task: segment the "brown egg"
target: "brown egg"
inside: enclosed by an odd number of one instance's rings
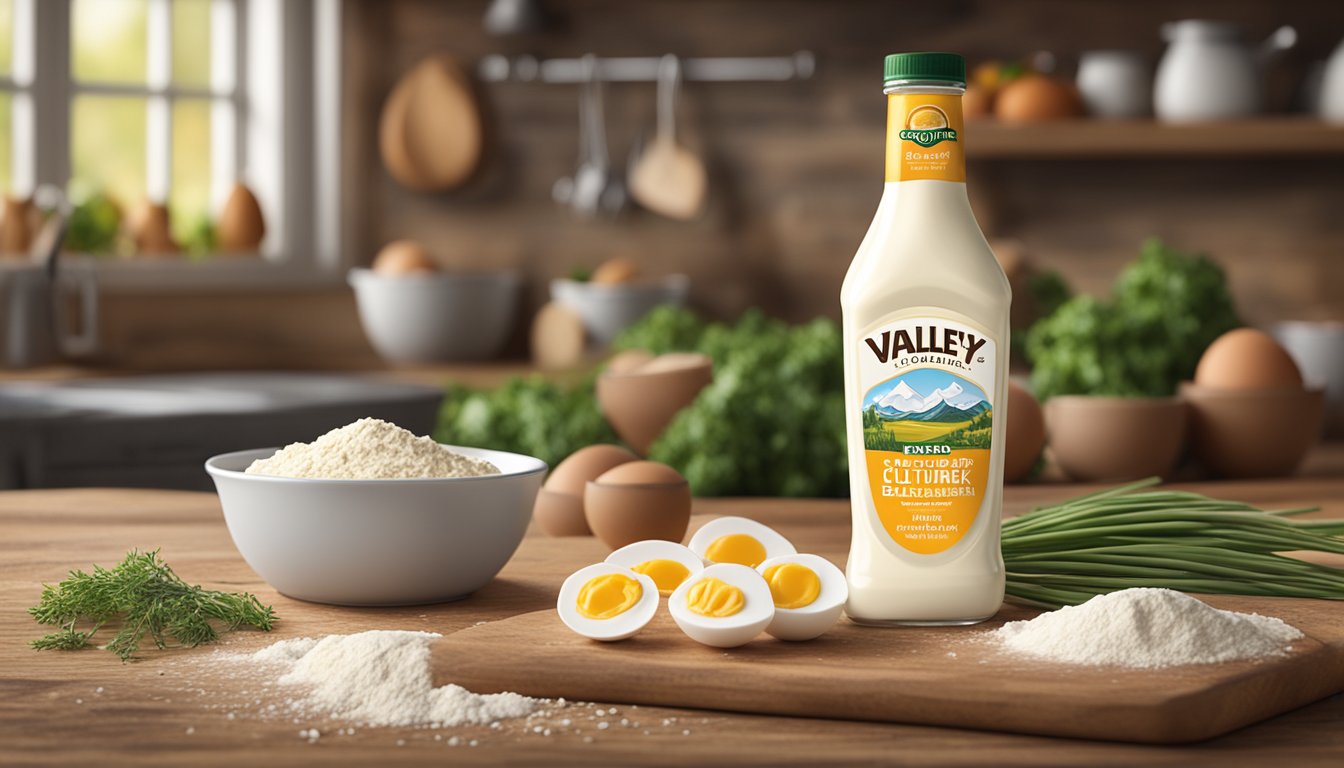
[[[965,119],[970,120],[982,119],[992,116],[994,109],[995,92],[982,86],[969,83],[963,96],[963,115]]]
[[[618,284],[634,281],[639,275],[639,270],[637,265],[629,259],[623,258],[615,258],[602,263],[595,269],[590,277],[590,282],[598,284]]]
[[[657,358],[625,374],[609,370],[597,378],[596,393],[601,410],[618,435],[640,454],[645,455],[677,413],[690,404],[713,379],[712,361],[706,356],[693,353],[671,353]]]
[[[218,241],[220,249],[225,252],[253,253],[258,251],[266,231],[263,214],[258,201],[249,188],[237,182],[233,187],[220,214],[217,226]]]
[[[1250,328],[1238,328],[1223,334],[1210,345],[1199,361],[1194,378],[1195,383],[1202,387],[1235,390],[1303,389],[1303,380],[1296,363],[1277,341],[1262,331]]]
[[[1038,74],[1027,74],[1008,83],[1001,88],[995,98],[995,114],[997,118],[1009,122],[1038,122],[1079,117],[1082,113],[1081,99],[1073,85],[1050,76]]]
[[[691,513],[691,491],[688,483],[675,469],[656,462],[638,461],[617,466],[587,484],[584,494],[584,508],[589,527],[598,538],[614,550],[637,541],[656,539],[679,542],[685,537]]]
[[[1025,479],[1035,466],[1046,443],[1046,434],[1044,416],[1040,404],[1027,389],[1010,380],[1008,388],[1004,475],[1006,482],[1015,483]]]
[[[578,450],[559,463],[551,473],[544,486],[549,491],[581,497],[584,493],[586,484],[614,468],[627,463],[638,461],[639,457],[624,447],[610,444],[596,444]]]
[[[557,302],[549,302],[539,309],[533,320],[530,336],[531,357],[537,366],[547,370],[566,370],[575,368],[584,362],[587,344],[587,333],[581,316],[573,309]]]
[[[377,273],[389,275],[424,274],[436,272],[437,265],[426,249],[418,242],[411,240],[399,240],[388,243],[380,250],[372,265],[372,270]]]
[[[171,236],[170,213],[166,205],[146,200],[134,211],[128,222],[128,227],[136,248],[137,255],[144,256],[164,257],[176,255],[180,251],[180,247]]]
[[[539,491],[534,507],[534,518],[539,526],[547,535],[555,537],[584,536],[591,536],[592,532],[588,525],[584,513],[582,496],[556,492],[543,488]]]

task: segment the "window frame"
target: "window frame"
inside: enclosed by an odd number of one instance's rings
[[[125,84],[76,81],[71,67],[72,0],[14,0],[14,63],[10,78],[0,78],[0,89],[11,93],[11,186],[16,194],[26,195],[45,183],[67,189],[72,174],[71,116],[74,96],[82,93],[145,98],[147,106],[146,141],[146,188],[149,195],[168,191],[171,180],[171,111],[176,99],[207,99],[214,109],[223,103],[232,113],[232,136],[223,139],[212,118],[211,210],[216,216],[234,179],[245,181],[261,202],[268,231],[259,258],[217,255],[202,259],[94,259],[101,285],[109,289],[252,288],[321,284],[338,281],[347,263],[340,247],[340,0],[212,0],[212,81],[209,87],[184,87],[171,83],[171,0],[149,0],[148,46],[160,46],[158,62],[149,50],[145,83]],[[232,59],[232,74],[221,76],[219,64]],[[232,30],[215,26],[232,19]],[[311,94],[311,98],[290,98],[289,94]]]

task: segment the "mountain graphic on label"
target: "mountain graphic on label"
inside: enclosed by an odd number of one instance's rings
[[[866,394],[863,405],[863,421],[866,445],[873,450],[899,450],[902,445],[914,443],[934,443],[964,446],[987,444],[992,408],[984,392],[973,384],[951,373],[935,369],[919,369],[879,384]]]

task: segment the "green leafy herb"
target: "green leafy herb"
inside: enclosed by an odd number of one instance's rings
[[[1266,511],[1241,502],[1219,500],[1193,493],[1149,488],[1161,481],[1153,478],[1077,498],[1004,521],[1002,528],[1002,549],[1007,572],[1007,593],[1021,601],[1051,607],[1078,604],[1096,595],[1132,587],[1153,587],[1212,594],[1344,599],[1344,569],[1305,561],[1287,554],[1300,551],[1344,554],[1344,520],[1294,520],[1290,517],[1312,509]]]
[[[215,641],[221,632],[248,626],[270,631],[276,618],[271,607],[262,605],[253,595],[213,591],[186,584],[158,557],[158,551],[144,553],[130,552],[122,562],[109,570],[95,565],[92,572],[72,571],[66,579],[55,586],[45,585],[39,604],[28,611],[41,624],[60,627],[58,631],[30,643],[38,650],[76,650],[91,646],[93,637],[108,625],[118,630],[104,648],[117,654],[124,661],[133,658],[146,634],[161,649],[175,645],[189,647]]]
[[[574,451],[591,444],[619,442],[598,408],[591,379],[575,386],[567,386],[548,381],[541,377],[515,377],[493,391],[481,391],[455,386],[449,388],[440,412],[435,438],[445,442],[466,445],[488,445],[494,448],[533,455],[553,466]]]
[[[1066,394],[1137,396],[1166,396],[1174,393],[1179,382],[1192,376],[1200,355],[1217,336],[1240,325],[1222,270],[1204,255],[1182,253],[1155,239],[1144,244],[1139,257],[1118,276],[1110,302],[1080,295],[1065,302],[1053,313],[1035,324],[1028,333],[1027,351],[1033,365],[1032,386],[1041,399]]]
[[[751,309],[736,324],[704,323],[688,310],[667,306],[658,308],[615,340],[618,348],[642,348],[659,354],[671,351],[699,351],[714,360],[714,380],[689,407],[681,411],[651,448],[650,458],[672,465],[685,475],[696,493],[705,496],[740,495],[838,497],[848,493],[843,387],[843,350],[839,326],[826,318],[792,326]],[[787,396],[780,384],[787,381]]]

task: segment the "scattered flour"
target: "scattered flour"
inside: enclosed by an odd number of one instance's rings
[[[1008,650],[1052,661],[1085,665],[1110,665],[1141,668],[1155,668],[1189,664],[1203,664],[1284,654],[1289,643],[1304,637],[1300,631],[1277,618],[1219,610],[1183,593],[1169,589],[1135,588],[1098,596],[1078,606],[1066,607],[1026,621],[1009,622],[991,634]]]
[[[251,662],[276,669],[275,684],[293,694],[285,709],[318,713],[340,720],[357,722],[372,726],[429,726],[437,728],[470,724],[485,725],[503,719],[525,717],[547,702],[513,693],[478,695],[454,684],[433,688],[429,663],[431,641],[441,636],[435,633],[404,631],[370,631],[351,635],[330,635],[319,639],[301,638],[280,641],[247,657]]]
[[[366,418],[326,433],[311,443],[294,443],[278,451],[270,457],[254,461],[245,472],[292,478],[361,480],[471,477],[499,473],[498,468],[486,461],[458,453],[439,444],[429,437],[417,437],[412,432],[382,420]]]

